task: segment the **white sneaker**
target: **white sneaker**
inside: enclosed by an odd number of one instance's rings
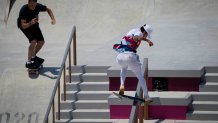
[[[147,97],[146,99],[145,97],[145,102],[151,103],[152,102],[153,102],[151,98]]]

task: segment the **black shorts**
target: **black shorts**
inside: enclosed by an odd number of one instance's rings
[[[38,24],[34,24],[34,25],[26,29],[21,29],[20,27],[21,30],[25,35],[28,39],[29,41],[30,42],[34,40],[38,41],[36,42],[40,41],[44,41],[44,38]]]

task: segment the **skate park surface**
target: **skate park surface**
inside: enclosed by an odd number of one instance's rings
[[[218,21],[218,17],[216,13],[218,9],[218,0],[164,0],[138,0],[134,1],[130,0],[112,0],[108,1],[94,0],[55,0],[55,2],[50,0],[39,0],[39,3],[45,4],[53,10],[57,22],[54,26],[50,24],[50,19],[46,13],[40,13],[40,26],[45,38],[45,45],[38,55],[39,56],[45,58],[44,68],[38,78],[33,79],[29,78],[24,66],[27,56],[28,41],[16,25],[16,21],[21,6],[26,4],[26,0],[17,0],[12,8],[7,26],[3,22],[6,0],[1,0],[0,21],[0,113],[9,113],[12,121],[16,121],[21,116],[25,116],[23,121],[27,122],[28,118],[31,114],[38,113],[39,117],[38,121],[42,122],[58,72],[72,28],[75,24],[77,31],[77,37],[78,65],[104,65],[111,66],[116,69],[120,69],[115,60],[117,53],[112,48],[113,44],[118,42],[129,29],[148,23],[153,26],[153,32],[151,40],[154,42],[154,46],[150,47],[143,42],[138,51],[141,61],[144,57],[149,59],[149,70],[198,70],[205,66],[218,66],[218,44],[217,39]],[[153,122],[160,122],[158,121],[150,121]]]

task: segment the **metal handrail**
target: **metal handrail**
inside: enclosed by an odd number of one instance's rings
[[[140,115],[139,117],[140,123],[143,123],[144,116],[144,109],[143,109],[145,105],[146,107],[147,105],[148,104],[144,103],[144,106],[138,105],[139,104],[133,103],[130,115],[130,118],[128,123],[138,123],[138,119],[137,114],[138,116],[137,112],[138,113],[137,111],[139,110],[141,114]],[[146,84],[149,85],[147,84],[148,82],[148,58],[144,58],[142,69],[143,70],[142,73],[144,76],[146,80]],[[138,97],[143,98],[143,95],[142,97],[143,93],[142,88],[141,89],[140,83],[138,83],[136,91],[135,96],[140,96]],[[146,113],[148,113],[148,111],[145,112]],[[146,115],[148,114],[145,114]]]
[[[52,120],[53,118],[53,123],[54,123],[55,118],[53,117],[55,117],[54,112],[55,112],[54,107],[54,101],[57,90],[60,94],[60,81],[62,74],[63,70],[64,72],[65,75],[65,68],[66,66],[65,64],[69,54],[69,68],[71,68],[71,56],[70,52],[71,52],[70,48],[71,50],[72,39],[74,43],[73,42],[74,46],[73,44],[74,51],[76,51],[76,44],[75,46],[76,39],[75,41],[76,37],[76,28],[74,25],[71,33],[70,36],[64,56],[62,62],[59,73],[58,72],[58,76],[53,90],[52,93],[48,107],[44,118],[43,123],[48,123],[49,116],[50,110],[51,112],[51,107],[53,107],[53,115]],[[76,61],[77,61],[76,56],[76,52],[74,52],[74,64],[75,66],[76,64],[75,60]],[[58,107],[58,119],[60,119],[60,107]],[[59,93],[58,96],[58,106],[60,106],[60,95]],[[66,89],[64,89],[64,94],[65,96],[63,97],[66,97]],[[71,83],[71,75],[68,76],[70,76],[70,80],[69,80]],[[64,74],[64,82],[65,80],[65,76]],[[69,72],[71,72],[71,69],[70,70]],[[66,100],[66,99],[67,98],[63,99]]]

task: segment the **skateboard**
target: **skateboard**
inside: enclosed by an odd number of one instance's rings
[[[42,66],[44,65],[41,65],[35,69],[32,69],[28,68],[28,70],[27,70],[29,74],[39,75],[37,74],[39,74],[39,70],[44,67]]]
[[[42,67],[43,69],[43,64],[44,60],[43,62],[37,62],[36,64],[37,68],[36,69],[32,69],[28,68],[27,70],[29,74],[30,75],[34,75],[32,74],[37,75],[39,74],[39,71]]]
[[[126,98],[134,101],[134,103],[138,102],[143,103],[145,103],[145,100],[140,98],[136,95],[135,97],[127,95],[121,95],[115,92],[113,92],[114,95],[118,97],[119,97],[120,100],[122,100],[122,98]]]

